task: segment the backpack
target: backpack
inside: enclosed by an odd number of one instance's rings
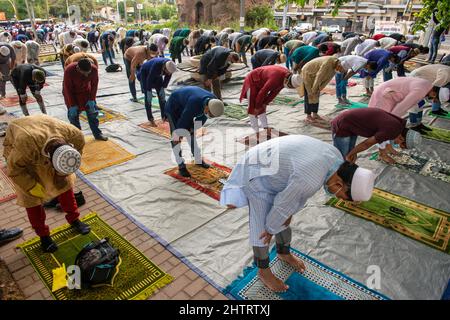
[[[119,255],[119,250],[111,246],[108,238],[107,238],[89,243],[80,251],[75,260],[75,265],[79,266],[81,273],[81,277],[82,287],[88,287],[104,285],[111,285],[114,277],[117,273],[116,267],[118,266],[120,260]]]
[[[110,73],[115,72],[122,72],[122,66],[119,64],[112,64],[106,67],[106,72]]]

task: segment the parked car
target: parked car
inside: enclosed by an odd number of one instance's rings
[[[305,32],[312,31],[313,29],[313,27],[311,23],[301,23],[292,29],[297,32],[301,32],[303,33]]]
[[[322,27],[322,31],[332,33],[341,33],[342,31],[340,26],[338,25],[331,25],[329,26],[324,26]]]

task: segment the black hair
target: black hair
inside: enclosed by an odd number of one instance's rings
[[[358,165],[345,161],[339,168],[337,172],[337,174],[343,181],[347,187],[346,195],[351,200],[349,201],[353,201],[351,194],[351,188],[353,177],[356,171],[359,167]]]
[[[428,48],[430,47],[426,47],[420,46],[422,47],[419,47],[420,52],[423,54],[428,54],[430,49]]]
[[[377,62],[373,61],[369,61],[368,63],[368,67],[369,66],[371,70],[376,70],[378,66]]]
[[[156,44],[152,43],[149,45],[150,52],[151,51],[158,51],[158,48]]]
[[[92,65],[90,60],[85,58],[80,60],[79,59],[78,65],[79,69],[84,72],[90,72],[92,68]]]
[[[323,44],[320,44],[318,48],[320,52],[326,52],[328,50],[328,46],[327,45],[322,43]]]
[[[390,57],[393,58],[393,62],[396,64],[400,63],[401,59],[398,55],[394,54]]]

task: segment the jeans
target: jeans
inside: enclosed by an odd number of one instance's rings
[[[433,37],[430,43],[430,48],[428,61],[434,62],[437,56],[439,44],[440,43],[440,39],[435,37]]]
[[[284,53],[286,57],[286,68],[289,69],[290,69],[290,59],[289,55],[290,51],[288,48],[284,48]]]
[[[252,56],[251,59],[252,68],[253,70],[258,68],[259,67],[261,66],[259,65],[258,65],[254,56]]]
[[[392,71],[386,71],[386,69],[383,69],[383,81],[385,82],[393,79]]]
[[[176,130],[177,136],[182,136],[187,138],[191,149],[191,152],[195,159],[195,163],[199,164],[202,163],[202,159],[201,152],[198,146],[196,138],[195,132],[197,128],[192,129],[188,135],[187,130],[183,130],[177,129],[171,115],[167,114],[166,116],[170,126],[171,136]],[[176,161],[179,168],[186,168],[185,162],[182,155],[181,142],[176,143],[171,139],[172,150],[175,156]]]
[[[102,57],[105,64],[106,65],[107,65],[107,61],[108,57],[109,57],[111,64],[114,64],[113,57],[113,49],[108,47],[103,48],[101,49],[105,51],[103,52],[102,53]]]
[[[440,101],[436,101],[438,102],[433,102],[432,105],[432,110],[433,112],[437,111],[441,108],[441,104]]]
[[[409,113],[409,119],[411,124],[414,125],[419,125],[422,121],[423,113],[422,109],[424,106],[426,101],[422,100],[418,102],[417,106],[411,109]]]
[[[348,80],[344,80],[344,74],[337,72],[335,76],[336,88],[336,92],[337,98],[346,97],[347,95],[347,90]]]
[[[344,158],[354,149],[356,144],[357,138],[357,136],[341,137],[336,137],[336,133],[333,133],[333,144],[341,153]]]
[[[145,107],[147,115],[147,117],[149,121],[154,120],[154,118],[152,112],[152,91],[150,90],[145,92]],[[164,112],[166,101],[165,96],[165,92],[164,88],[161,88],[159,92],[157,90],[157,94],[160,108],[161,115],[161,119],[165,119],[165,110]]]
[[[86,112],[89,126],[94,136],[94,138],[98,138],[102,133],[100,129],[99,130],[98,109],[96,105],[95,104],[94,108],[87,108]],[[74,106],[73,107],[69,107],[68,114],[68,118],[71,124],[81,130],[81,126],[79,118],[79,114],[80,112],[78,107]]]
[[[97,42],[91,42],[90,44],[90,48],[92,52],[96,53],[98,51]],[[95,47],[95,51],[93,50],[93,46]]]
[[[137,92],[136,91],[136,86],[135,81],[133,81],[129,80],[131,75],[131,61],[128,60],[124,58],[124,62],[126,70],[126,74],[128,79],[129,88],[133,99],[136,99]]]

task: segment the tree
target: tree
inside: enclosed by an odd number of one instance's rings
[[[174,16],[177,13],[176,8],[175,6],[171,5],[164,3],[166,4],[163,4],[158,7],[158,11],[161,18],[167,20]]]
[[[426,27],[432,16],[433,11],[436,10],[436,17],[446,29],[450,26],[450,1],[432,0],[423,0],[422,2],[423,6],[422,10],[418,14],[414,14],[416,19],[414,24],[413,31],[417,31],[420,30],[425,31]]]
[[[266,25],[270,24],[269,23],[274,21],[274,16],[273,11],[271,7],[266,5],[262,5],[264,6],[258,6],[254,7],[248,11],[247,12],[245,16],[245,20],[247,25],[253,28],[257,26]]]

